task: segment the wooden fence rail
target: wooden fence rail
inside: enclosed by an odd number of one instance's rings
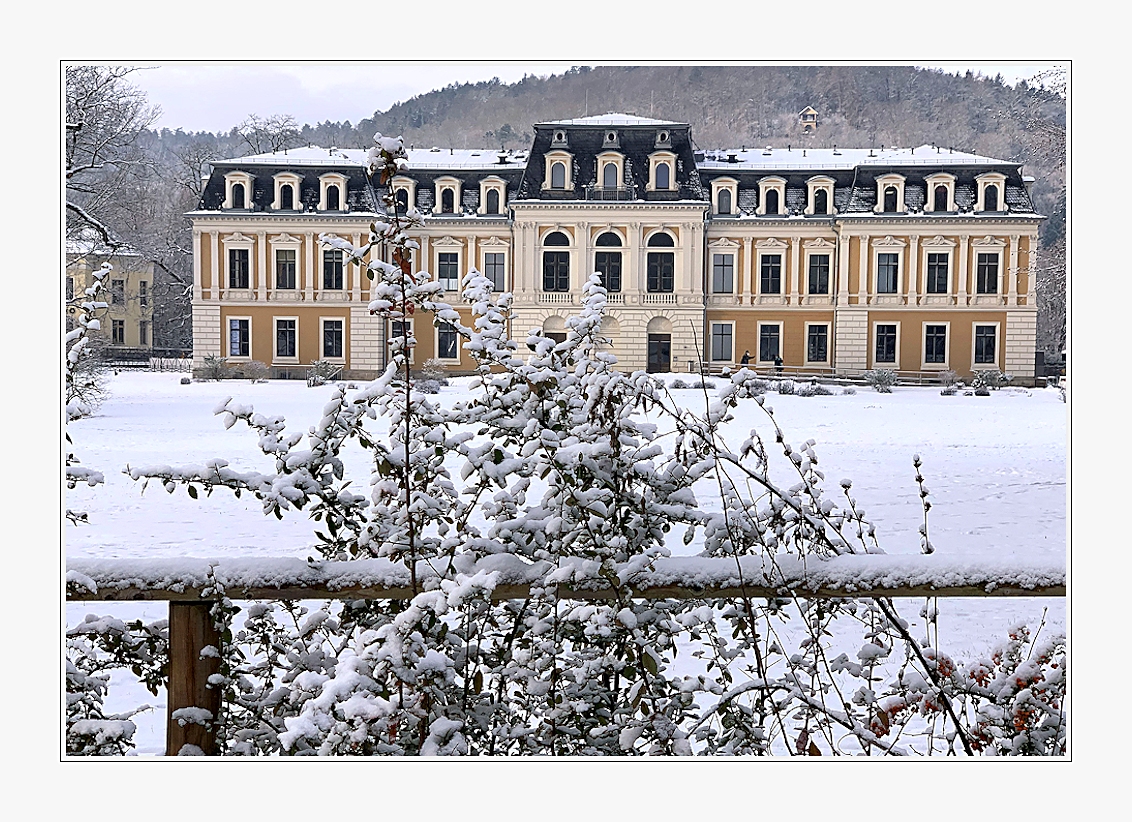
[[[558,598],[606,602],[615,598],[680,599],[888,597],[1065,597],[1067,576],[1061,564],[947,562],[932,556],[851,555],[804,564],[790,557],[779,557],[771,569],[762,557],[724,558],[670,558],[657,561],[650,570],[627,574],[622,588],[615,590],[608,581],[595,576],[596,564],[579,559],[554,567],[504,554],[457,569],[470,575],[483,570],[495,575],[494,601],[528,597],[533,584],[554,583]],[[219,672],[219,658],[201,655],[204,647],[220,645],[209,611],[219,595],[216,585],[232,600],[411,599],[410,572],[405,566],[383,560],[319,563],[287,558],[228,558],[224,559],[154,559],[70,560],[67,565],[67,601],[169,601],[169,671],[166,754],[174,755],[189,744],[209,755],[216,754],[215,731],[201,724],[177,722],[175,713],[186,708],[202,708],[217,717],[220,707],[220,691],[207,685],[210,676]],[[419,562],[416,574],[421,585],[438,575],[429,565]]]

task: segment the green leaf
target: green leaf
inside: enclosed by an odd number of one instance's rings
[[[189,496],[194,499],[198,499],[198,493],[195,487],[190,484],[187,488]]]
[[[641,660],[643,665],[651,674],[656,675],[658,671],[658,667],[655,659],[647,650],[641,653]]]

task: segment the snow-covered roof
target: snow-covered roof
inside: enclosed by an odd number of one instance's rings
[[[1015,165],[1010,162],[930,145],[923,145],[918,147],[881,149],[871,148],[772,148],[719,149],[705,152],[703,161],[697,162],[697,167],[706,170],[754,170],[758,171],[779,170],[823,170],[851,169],[858,166],[885,166],[1000,165]],[[736,162],[729,162],[729,155],[735,155]]]
[[[488,148],[458,149],[432,147],[428,148],[414,148],[407,150],[409,169],[438,168],[525,168],[527,151],[503,151]],[[262,165],[274,166],[365,167],[368,150],[356,149],[323,148],[316,146],[308,146],[281,151],[228,159],[215,164]],[[499,161],[501,153],[507,155],[507,162],[503,165]]]
[[[91,254],[103,256],[129,256],[133,257],[140,256],[139,252],[131,246],[125,244],[112,248],[108,246],[103,242],[100,234],[92,228],[87,228],[82,230],[75,236],[66,239],[66,254],[81,255]]]
[[[687,125],[680,123],[637,116],[632,114],[610,112],[605,114],[565,120],[542,123],[538,125],[559,126],[668,126]]]

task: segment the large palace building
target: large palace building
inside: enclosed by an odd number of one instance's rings
[[[414,263],[444,285],[450,303],[460,308],[459,284],[473,267],[514,296],[511,336],[520,341],[536,326],[551,336],[563,335],[567,318],[579,309],[583,283],[596,270],[609,293],[605,332],[622,368],[670,371],[741,362],[745,352],[753,369],[771,368],[779,356],[788,373],[857,375],[875,367],[913,373],[999,369],[1024,385],[1034,378],[1036,311],[1033,271],[1041,216],[1035,213],[1021,165],[928,145],[907,149],[776,147],[705,151],[694,146],[689,125],[620,114],[537,124],[529,152],[411,147],[406,172],[389,183],[399,209],[416,208],[424,216]],[[360,245],[386,194],[364,175],[365,151],[309,147],[216,162],[197,210],[191,212],[195,260],[194,367],[208,355],[268,364],[277,376],[300,376],[316,358],[340,364],[346,377],[369,378],[385,367],[391,327],[368,312],[369,281],[317,238],[327,232]],[[417,317],[415,363],[437,357],[458,374],[474,366],[453,330]]]

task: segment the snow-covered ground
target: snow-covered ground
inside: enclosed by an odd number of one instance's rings
[[[854,497],[876,527],[881,546],[889,554],[920,554],[919,527],[923,519],[911,460],[918,453],[933,505],[928,528],[938,558],[978,561],[982,559],[1065,560],[1066,548],[1066,457],[1067,409],[1055,389],[1001,389],[987,397],[941,396],[937,388],[899,387],[890,395],[859,387],[856,394],[808,397],[768,394],[766,402],[791,444],[814,438],[820,466],[832,489],[841,478],[852,478]],[[271,462],[258,451],[255,437],[240,426],[227,431],[212,410],[228,396],[268,414],[285,416],[292,430],[304,430],[318,420],[331,389],[284,381],[255,384],[244,381],[180,385],[180,374],[124,373],[112,378],[109,397],[94,417],[70,426],[76,452],[85,465],[105,472],[105,485],[68,493],[67,507],[89,512],[91,525],[66,529],[66,557],[127,557],[310,556],[314,525],[302,515],[265,519],[256,500],[220,491],[193,501],[182,488],[169,495],[155,482],[145,491],[122,472],[127,465],[183,465],[223,456],[236,469],[271,470]],[[991,646],[1014,623],[1026,619],[1034,626],[1048,607],[1047,626],[1065,629],[1065,601],[1060,599],[953,599],[940,602],[941,647],[956,656]],[[119,710],[148,702],[155,710],[138,718],[138,754],[162,752],[165,705],[139,687],[124,686],[112,695],[108,708]],[[74,624],[89,612],[155,620],[164,616],[163,603],[68,603],[67,624]],[[770,421],[754,401],[743,401],[724,434],[735,447],[756,427],[773,446]],[[366,455],[356,447],[343,455],[361,493],[369,480]],[[438,398],[447,404],[466,396],[469,379],[455,379]],[[687,389],[672,392],[685,407],[703,409],[705,392]],[[697,491],[703,508],[719,507],[707,485]],[[683,546],[677,538],[671,545],[674,554],[695,554],[697,545]],[[919,604],[908,603],[901,613],[914,617]]]

